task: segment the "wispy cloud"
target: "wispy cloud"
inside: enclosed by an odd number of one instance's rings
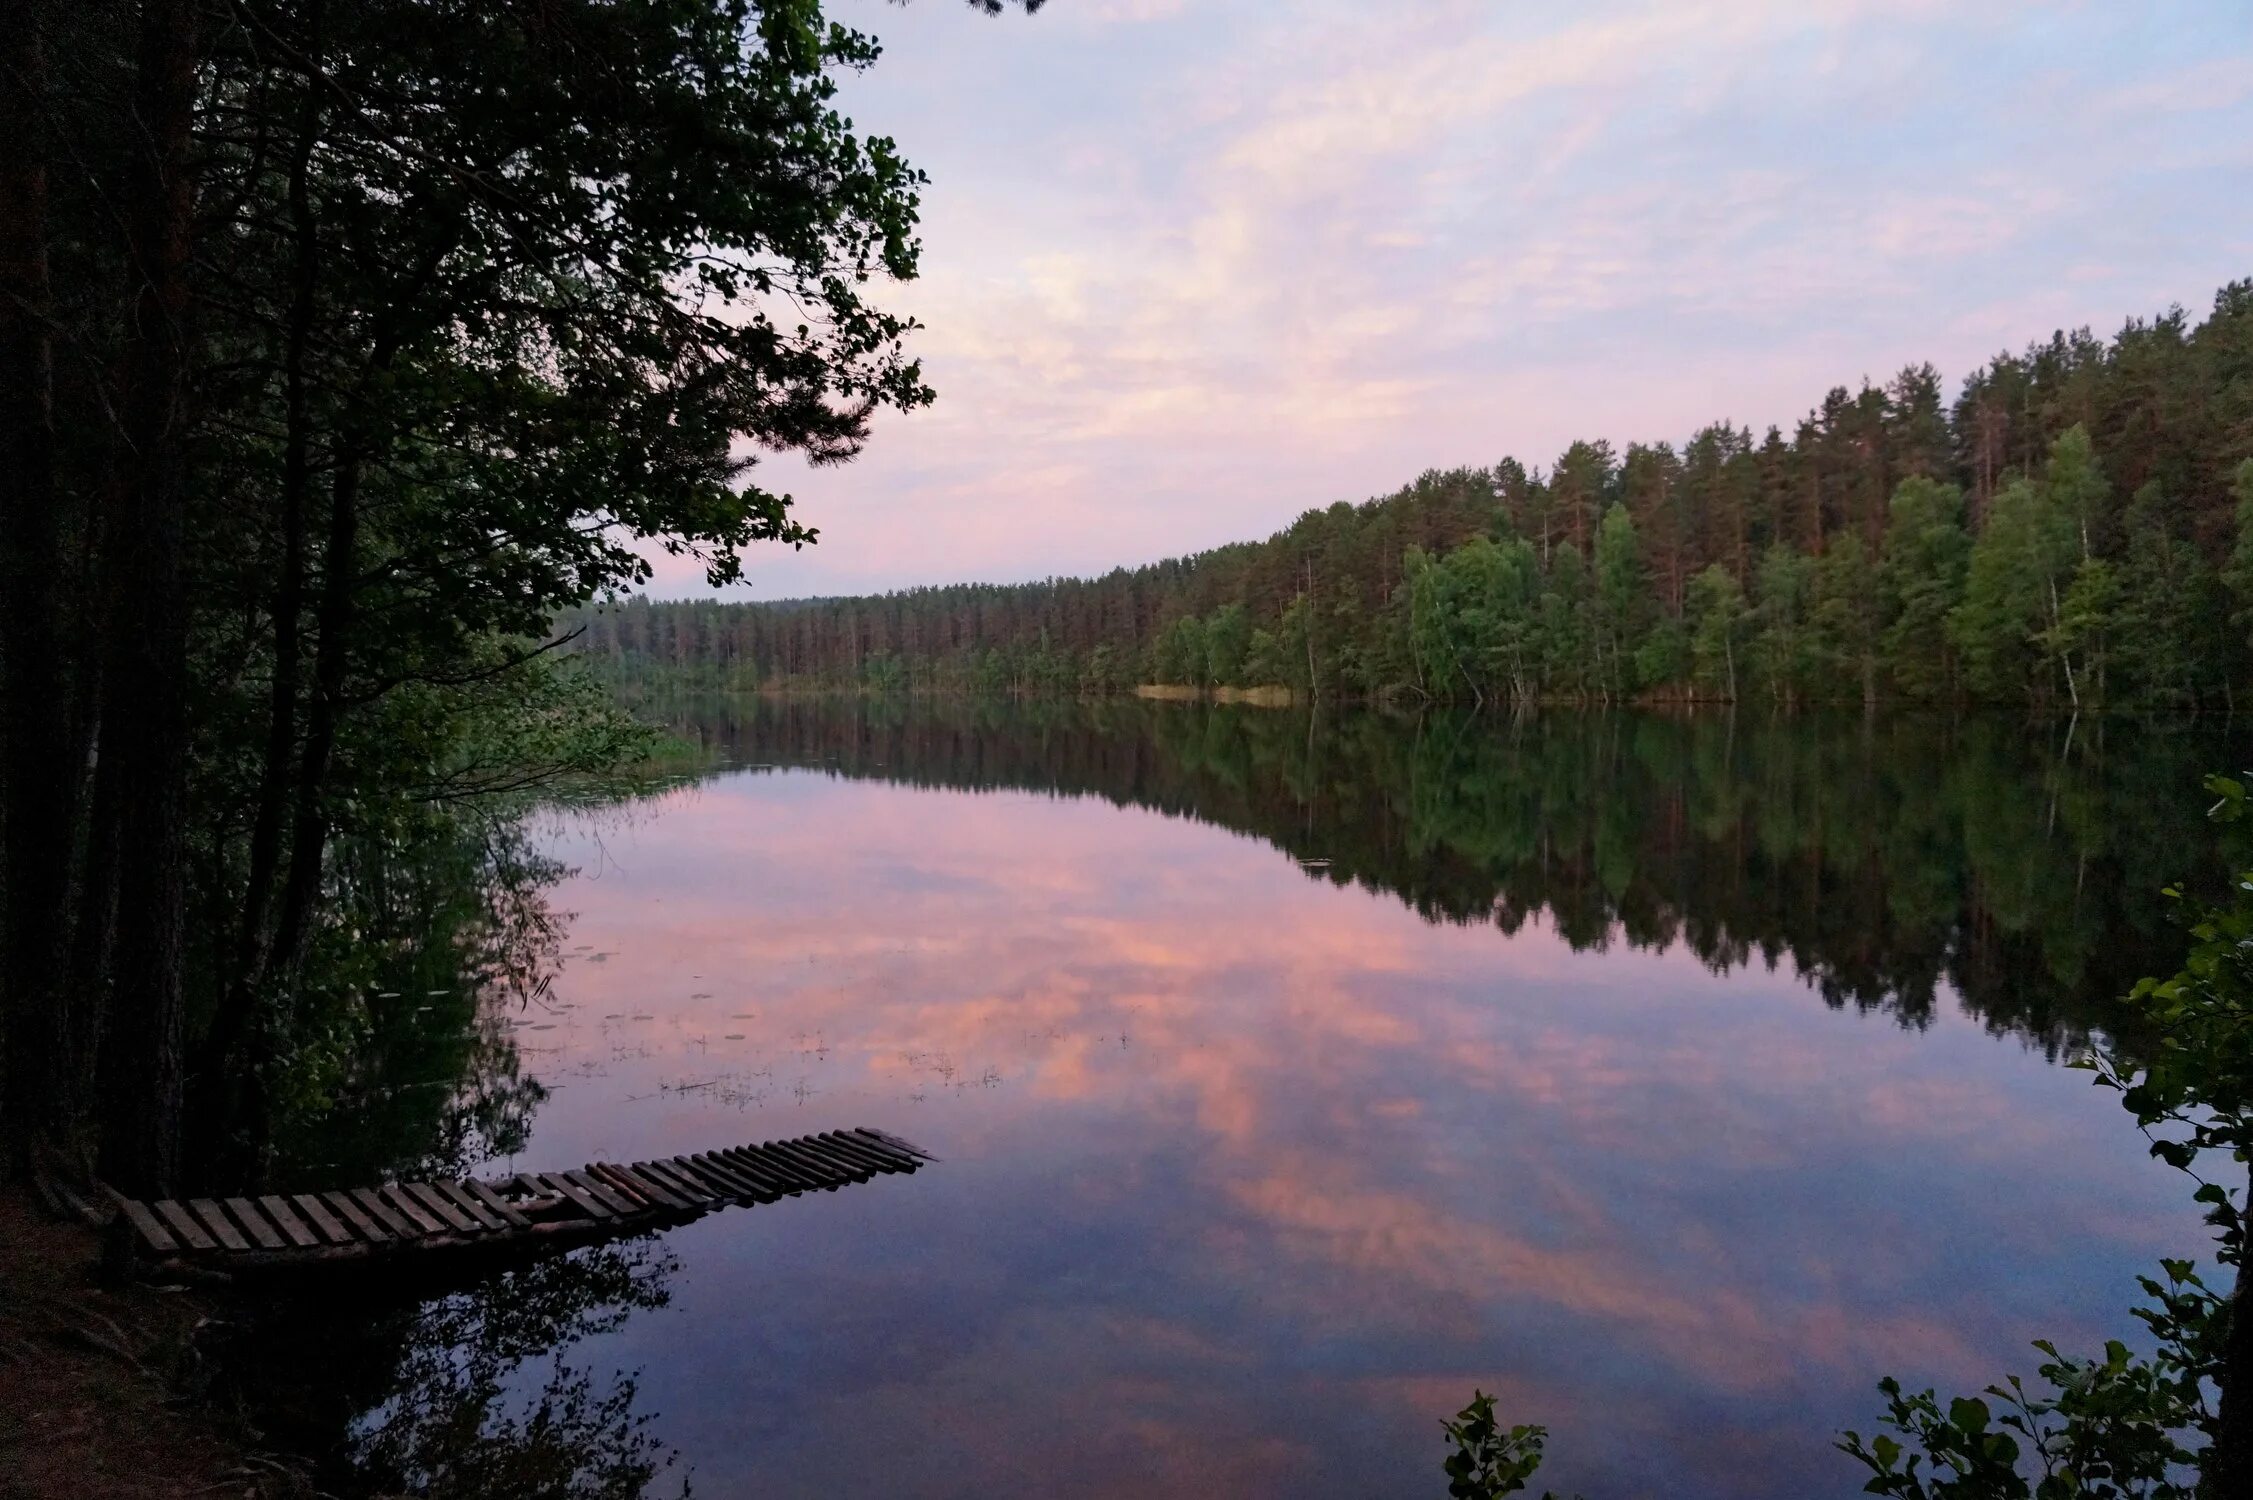
[[[941,405],[885,424],[858,465],[805,476],[774,466],[825,540],[806,554],[753,558],[754,597],[1096,570],[1269,531],[1306,507],[1384,490],[1432,464],[1550,458],[1571,436],[1677,437],[1701,420],[1788,421],[1832,384],[1932,357],[1956,375],[2006,342],[2204,297],[2253,265],[2253,24],[2222,0],[2147,14],[2120,7],[1758,0],[1536,7],[1442,0],[1410,7],[1244,0],[1061,0],[1030,20],[985,21],[956,6],[846,2],[843,13],[887,38],[887,57],[851,90],[851,110],[930,169],[924,278],[894,296],[930,326],[919,344]],[[686,570],[668,570],[659,591],[692,591]]]

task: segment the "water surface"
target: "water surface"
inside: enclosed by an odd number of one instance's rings
[[[536,845],[571,873],[547,890],[550,947],[481,1014],[523,1117],[468,1138],[512,1148],[488,1172],[651,1157],[864,1123],[897,1131],[944,1159],[918,1175],[704,1219],[644,1248],[638,1273],[597,1262],[552,1321],[487,1339],[494,1411],[571,1380],[619,1400],[587,1426],[638,1430],[706,1495],[1444,1494],[1438,1424],[1479,1386],[1553,1432],[1547,1482],[1594,1497],[1846,1495],[1859,1489],[1831,1435],[1871,1420],[1879,1374],[1967,1389],[2032,1365],[2031,1338],[2085,1345],[2126,1331],[2135,1273],[2203,1245],[2181,1181],[2151,1162],[2116,1101],[2061,1065],[2129,978],[2170,958],[2161,883],[2213,868],[2195,778],[2235,754],[2211,727],[1704,720],[1336,716],[1135,704],[1027,709],[745,703],[683,719],[723,767],[624,807],[544,814]],[[332,1406],[369,1452],[421,1364],[397,1351],[473,1335],[406,1308],[372,1334]]]

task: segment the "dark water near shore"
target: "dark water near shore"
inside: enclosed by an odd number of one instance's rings
[[[2031,1365],[2030,1338],[2083,1346],[2126,1332],[2136,1273],[2205,1243],[2181,1180],[2152,1162],[2116,1101],[2061,1065],[2135,975],[2173,966],[2162,884],[2220,870],[2196,780],[2245,757],[2221,726],[1589,717],[1401,719],[1136,703],[1023,707],[799,702],[708,705],[678,718],[722,766],[627,804],[538,815],[515,951],[473,1015],[377,1009],[378,1027],[466,1026],[453,1080],[393,1080],[385,1124],[302,1144],[307,1181],[393,1154],[538,1170],[870,1123],[909,1136],[945,1160],[917,1176],[705,1219],[651,1243],[582,1256],[432,1303],[377,1299],[337,1316],[293,1310],[257,1335],[248,1392],[289,1438],[351,1456],[360,1480],[431,1477],[497,1494],[566,1462],[628,1494],[667,1456],[649,1492],[713,1495],[1443,1495],[1439,1423],[1480,1387],[1553,1432],[1546,1482],[1597,1497],[1848,1495],[1859,1488],[1831,1436],[1872,1418],[1879,1374],[1967,1389]]]

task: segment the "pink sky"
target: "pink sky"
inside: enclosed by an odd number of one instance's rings
[[[1267,534],[1307,508],[1388,491],[1427,467],[1549,460],[1574,436],[1677,441],[1708,419],[1788,423],[1833,386],[1930,358],[1953,380],[1996,351],[2084,322],[2104,331],[2178,301],[2201,313],[2220,282],[2253,273],[2253,12],[2232,0],[2153,6],[1868,0],[1680,0],[1540,6],[1452,0],[1373,6],[1361,0],[1055,0],[1036,17],[985,18],[950,0],[836,0],[837,17],[883,37],[887,55],[844,93],[847,111],[926,169],[923,278],[886,296],[928,326],[914,344],[940,397],[933,410],[883,421],[860,461],[816,474],[777,460],[761,470],[823,534],[815,549],[753,553],[742,598],[767,598],[1099,571]],[[660,558],[655,595],[705,593],[693,563]]]

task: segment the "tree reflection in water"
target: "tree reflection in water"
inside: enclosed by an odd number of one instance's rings
[[[249,1299],[217,1359],[219,1395],[239,1401],[285,1449],[315,1458],[320,1486],[338,1494],[605,1500],[686,1489],[672,1454],[652,1437],[630,1373],[596,1377],[570,1363],[571,1347],[667,1302],[675,1259],[654,1239],[619,1241],[492,1271],[468,1286],[316,1279],[299,1292]],[[552,993],[570,917],[551,905],[552,890],[571,870],[536,849],[519,807],[437,819],[342,842],[331,878],[331,919],[313,958],[324,995],[342,998],[326,1044],[293,1055],[275,1093],[283,1105],[270,1173],[276,1186],[290,1191],[476,1172],[484,1163],[522,1151],[547,1088],[528,1069],[522,1035],[562,1006]],[[594,800],[621,806],[633,793],[619,790]]]
[[[347,997],[326,1032],[326,1045],[300,1049],[283,1076],[272,1179],[290,1190],[358,1185],[387,1176],[466,1176],[482,1161],[520,1151],[546,1089],[524,1067],[516,1032],[546,1007],[569,917],[550,906],[551,890],[570,870],[534,849],[519,817],[441,823],[410,840],[356,840],[341,849],[332,883],[337,905],[315,961],[327,994]]]
[[[631,1371],[609,1374],[604,1384],[569,1358],[576,1343],[614,1330],[635,1313],[665,1306],[677,1262],[658,1242],[647,1238],[592,1247],[495,1271],[467,1288],[425,1296],[408,1286],[367,1294],[325,1283],[260,1309],[223,1353],[231,1390],[287,1449],[316,1457],[320,1487],[339,1495],[456,1497],[498,1500],[615,1500],[688,1491],[675,1455],[649,1433],[653,1414],[637,1410],[637,1383]]]
[[[1215,824],[1265,840],[1314,879],[1382,891],[1433,923],[1517,929],[1538,918],[1576,947],[1683,947],[1719,973],[1754,964],[1791,967],[1829,1003],[1924,1028],[1951,990],[1987,1028],[2057,1054],[2118,1019],[2111,1001],[2178,946],[2158,891],[2171,880],[2219,877],[2227,859],[2184,791],[2211,767],[2243,761],[2225,726],[2116,721],[2072,727],[1994,720],[1539,715],[1317,713],[1183,705],[739,699],[677,706],[675,730],[710,747],[716,766],[792,765],[907,784],[1089,796]],[[293,1449],[327,1455],[324,1481],[345,1494],[600,1496],[662,1493],[681,1482],[625,1376],[603,1385],[570,1362],[571,1346],[664,1302],[671,1261],[654,1245],[613,1246],[517,1270],[427,1302],[402,1292],[343,1316],[285,1306],[244,1334],[244,1394]],[[364,852],[344,877],[360,902],[334,960],[347,982],[377,996],[341,1061],[309,1088],[282,1158],[290,1186],[329,1185],[412,1171],[462,1172],[521,1146],[542,1098],[531,1026],[545,1025],[568,918],[548,904],[559,869],[512,823],[408,859],[398,850]]]
[[[539,1033],[572,1007],[553,993],[571,915],[553,908],[552,892],[574,870],[541,850],[528,822],[537,807],[520,803],[417,819],[407,828],[339,841],[330,876],[330,907],[312,962],[327,1019],[309,1028],[326,1039],[287,1058],[276,1092],[283,1103],[266,1173],[273,1186],[292,1191],[363,1185],[384,1178],[463,1177],[487,1161],[521,1153],[547,1088],[526,1065]],[[568,796],[579,818],[631,819],[639,804],[672,783],[653,780],[574,788]]]
[[[1686,947],[1717,973],[1752,964],[1793,967],[1834,1007],[1889,1013],[1910,1027],[1929,1026],[1943,984],[1995,1034],[2018,1034],[2056,1057],[2120,1015],[2114,1001],[2177,946],[2160,890],[2179,880],[2218,882],[2228,865],[2196,797],[2202,775],[2243,761],[2244,735],[2217,719],[2033,721],[2006,716],[1591,713],[1398,713],[1352,709],[1282,710],[1114,699],[1093,702],[739,697],[644,704],[722,758],[930,786],[1088,795],[1208,822],[1268,840],[1319,879],[1390,893],[1433,923],[1493,925],[1508,933],[1541,916],[1577,949]]]
[[[674,1259],[652,1242],[609,1245],[500,1272],[469,1292],[440,1297],[417,1308],[403,1337],[386,1399],[353,1426],[347,1460],[359,1485],[372,1492],[543,1500],[549,1497],[628,1498],[651,1493],[676,1458],[647,1432],[652,1415],[635,1411],[636,1385],[632,1374],[616,1374],[604,1390],[565,1357],[573,1343],[615,1329],[634,1313],[664,1306]]]

